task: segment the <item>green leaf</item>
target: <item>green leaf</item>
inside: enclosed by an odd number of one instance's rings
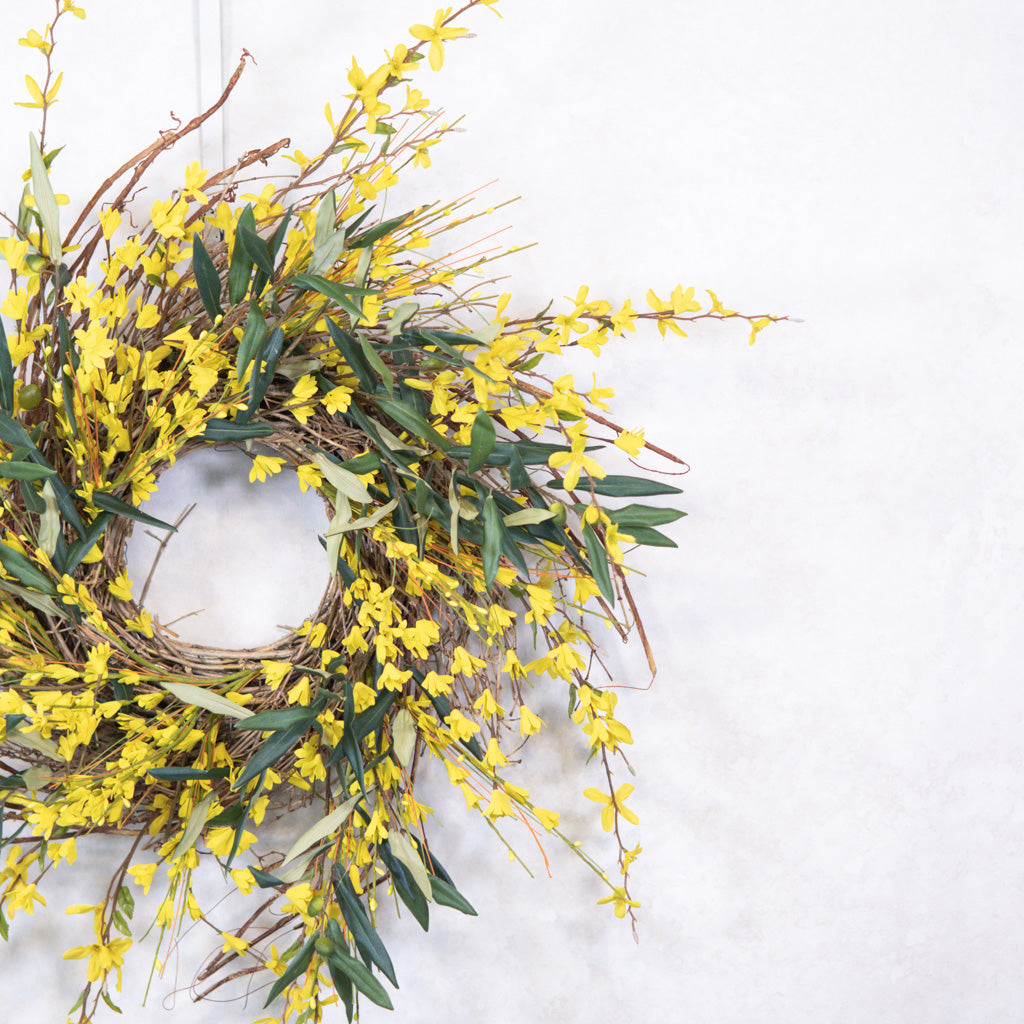
[[[161,781],[209,780],[226,778],[230,772],[227,768],[203,769],[180,767],[160,767],[147,769],[147,774]]]
[[[54,585],[50,578],[42,573],[26,556],[19,551],[5,544],[0,544],[0,562],[6,570],[18,579],[25,586],[34,588],[44,594],[52,596],[56,593]]]
[[[636,504],[631,504],[618,509],[604,509],[610,520],[620,525],[627,532],[626,527],[654,527],[674,522],[686,515],[686,513],[675,509],[654,507]]]
[[[383,222],[347,242],[347,248],[355,249],[373,245],[376,242],[391,233],[403,224],[415,211],[411,211],[398,217]]]
[[[332,879],[334,892],[344,923],[352,935],[357,948],[364,961],[376,965],[395,987],[399,987],[391,959],[383,943],[371,923],[366,911],[356,895],[347,874],[342,868],[335,866]],[[335,939],[331,925],[338,927],[335,922],[328,922],[328,933]],[[342,939],[339,927],[336,939],[336,945],[342,945]]]
[[[375,510],[372,514],[360,517],[338,525],[332,525],[324,536],[330,538],[348,532],[368,528],[378,523],[396,508],[399,503],[397,498],[392,500]]]
[[[228,275],[228,288],[229,302],[233,306],[243,299],[248,288],[253,267],[253,260],[247,251],[242,238],[242,228],[247,228],[255,233],[255,222],[252,205],[248,204],[240,215],[231,254]]]
[[[208,315],[212,321],[223,313],[220,305],[222,288],[221,281],[211,258],[198,233],[193,238],[193,271],[201,300]]]
[[[134,897],[130,889],[126,886],[122,885],[118,891],[116,899],[116,904],[128,920],[132,920],[135,910],[135,902]]]
[[[256,422],[241,422],[222,419],[215,419],[208,422],[202,436],[205,441],[214,443],[219,442],[241,441],[272,436],[274,428],[268,424]]]
[[[365,358],[370,366],[380,377],[384,384],[386,392],[389,398],[393,395],[394,387],[394,376],[379,354],[364,336],[358,335],[358,341]]]
[[[450,447],[450,442],[433,427],[417,412],[404,402],[398,399],[389,401],[379,401],[379,408],[387,415],[404,429],[422,439],[430,442],[443,451],[447,451]]]
[[[374,1003],[386,1009],[393,1010],[393,1004],[387,992],[381,984],[364,964],[340,950],[336,948],[334,952],[328,956],[328,963],[350,978],[355,987]]]
[[[392,853],[407,869],[411,878],[427,900],[432,900],[432,888],[431,879],[422,860],[413,848],[410,842],[403,833],[393,829],[389,831],[389,843]]]
[[[355,374],[362,389],[371,394],[376,390],[377,383],[372,370],[354,336],[344,331],[330,317],[325,317],[329,332],[336,347],[346,362]]]
[[[583,535],[593,577],[599,588],[602,596],[614,607],[614,592],[610,577],[607,555],[604,545],[598,537],[591,525],[587,524],[583,528]]]
[[[5,330],[0,320],[0,410],[14,414],[14,383],[13,366]]]
[[[353,296],[361,297],[367,295],[378,294],[372,290],[358,287],[341,285],[316,275],[299,273],[292,276],[289,280],[302,290],[308,290],[316,291],[333,302],[345,311],[355,323],[362,318],[362,311],[360,306],[353,302]]]
[[[53,265],[59,265],[61,256],[61,240],[59,230],[59,212],[45,162],[34,134],[30,133],[30,157],[32,192],[48,246],[48,258]]]
[[[159,682],[159,685],[184,703],[202,708],[215,714],[238,719],[246,719],[254,717],[253,712],[203,687],[192,684],[172,682]]]
[[[287,884],[272,875],[259,869],[251,865],[248,869],[253,876],[258,887],[263,888],[278,888]]]
[[[301,723],[286,729],[275,732],[251,758],[231,788],[236,790],[243,787],[251,780],[292,751],[308,730],[308,723]]]
[[[632,537],[635,542],[640,545],[673,548],[679,547],[676,542],[659,531],[652,528],[639,526],[623,527],[623,533]]]
[[[94,491],[91,502],[94,506],[110,513],[134,520],[153,527],[172,532],[177,532],[176,527],[166,523],[141,511],[110,494],[103,492]]]
[[[478,916],[476,910],[452,884],[436,876],[431,877],[433,899],[436,904],[453,908],[469,916]]]
[[[483,510],[484,540],[483,538],[482,557],[486,588],[490,588],[494,582],[499,564],[502,547],[502,534],[503,526],[500,514],[495,503],[493,495],[488,495],[484,503]]]
[[[282,327],[274,327],[262,351],[256,355],[257,364],[250,379],[250,396],[246,409],[236,416],[236,422],[247,422],[262,402],[273,380],[284,343],[284,333]]]
[[[418,735],[414,718],[407,708],[402,708],[392,721],[392,735],[394,754],[401,766],[407,768],[414,752]]]
[[[294,981],[308,970],[314,951],[314,944],[316,935],[310,937],[292,959],[283,974],[277,979],[272,987],[263,1008],[268,1006]]]
[[[623,497],[651,496],[683,493],[681,489],[650,479],[641,477],[609,475],[600,480],[582,476],[574,490],[587,491],[592,489],[594,493],[608,496]],[[552,489],[564,489],[564,483],[560,480],[551,480],[545,485]]]
[[[65,572],[71,573],[89,553],[100,539],[112,517],[112,513],[101,511],[92,522],[80,539],[72,544],[69,549],[65,565]]]
[[[32,590],[26,589],[6,579],[0,579],[0,590],[4,590],[18,598],[25,603],[50,616],[61,618],[68,618],[68,613],[64,607],[56,604],[50,597]]]
[[[119,1014],[123,1013],[122,1009],[113,1002],[105,988],[101,992],[101,996],[108,1007],[115,1012]],[[130,934],[130,932],[126,934]]]
[[[429,930],[429,905],[423,892],[413,881],[407,869],[390,848],[390,840],[385,840],[377,845],[377,849],[390,871],[397,892],[402,901],[408,908],[423,930]]]
[[[268,333],[268,326],[255,299],[251,299],[249,307],[249,312],[242,336],[239,342],[236,358],[236,366],[237,376],[239,380],[243,377],[246,369],[256,354],[262,349]]]
[[[239,222],[238,232],[247,255],[251,258],[256,267],[268,278],[272,278],[274,273],[274,265],[267,242],[255,230]]]
[[[308,728],[326,705],[327,697],[321,694],[310,705],[278,709],[269,709],[253,714],[244,721],[236,724],[234,728],[240,730],[250,730],[274,732],[300,725]]]
[[[18,447],[26,449],[29,458],[38,465],[52,470],[53,466],[43,457],[38,448],[22,425],[5,412],[0,412],[0,439],[12,447]],[[67,485],[56,475],[52,480],[58,506],[65,521],[81,536],[85,534],[85,527]]]
[[[11,479],[29,481],[35,481],[54,476],[56,471],[51,468],[39,466],[35,464],[19,461],[11,461],[7,462],[0,462],[0,479]]]
[[[331,979],[337,993],[345,1007],[347,1021],[352,1024],[354,1016],[354,1001],[351,980],[328,959],[327,964]]]
[[[470,455],[467,466],[469,473],[475,473],[481,469],[494,450],[496,443],[496,432],[493,420],[484,409],[480,408],[477,412],[471,430]]]
[[[336,202],[333,188],[326,194],[318,207],[314,231],[314,245],[308,268],[309,274],[318,275],[332,268],[345,248],[346,231],[344,227],[335,229],[336,213]]]

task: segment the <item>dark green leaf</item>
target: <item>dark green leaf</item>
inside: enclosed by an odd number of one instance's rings
[[[294,956],[285,971],[275,982],[264,1005],[265,1009],[275,999],[293,982],[309,968],[314,951],[315,936],[311,936]]]
[[[231,788],[236,790],[242,788],[250,781],[292,751],[308,730],[309,723],[301,723],[274,733],[251,758]]]
[[[373,244],[386,236],[402,225],[411,215],[414,210],[403,215],[384,221],[360,235],[347,241],[346,246],[350,249],[362,248]]]
[[[622,533],[632,537],[637,544],[648,546],[677,548],[678,544],[661,532],[652,528],[640,526],[622,527]]]
[[[500,555],[502,547],[502,537],[503,525],[493,495],[488,495],[484,503],[483,510],[484,537],[482,551],[482,558],[485,580],[485,585],[489,588],[493,585],[499,565]]]
[[[91,503],[96,507],[110,513],[134,520],[153,527],[172,532],[177,532],[175,527],[145,513],[141,511],[110,494],[98,491],[93,493]]]
[[[609,475],[600,480],[581,477],[575,489],[579,491],[592,491],[597,494],[618,497],[650,496],[682,493],[681,489],[653,480],[641,477]],[[563,480],[550,480],[546,486],[553,489],[564,489]]]
[[[256,882],[257,886],[261,888],[278,888],[287,885],[287,883],[266,872],[253,866],[248,868]]]
[[[110,512],[101,511],[88,527],[81,539],[73,543],[69,549],[64,570],[70,574],[89,553],[100,539],[109,522],[113,517]]]
[[[50,468],[40,466],[36,464],[17,461],[0,462],[0,479],[11,479],[29,481],[35,481],[45,479],[54,475],[56,471]]]
[[[340,285],[317,275],[299,273],[289,279],[301,289],[316,291],[333,302],[351,316],[353,324],[362,318],[361,306],[353,301],[353,296],[361,297],[367,295],[377,294],[375,291],[353,286]]]
[[[443,451],[447,451],[450,447],[450,442],[413,409],[399,400],[379,401],[379,407],[382,411],[406,430],[418,437],[432,443]]]
[[[351,979],[340,970],[336,964],[328,960],[327,964],[331,979],[337,993],[345,1007],[347,1021],[351,1024],[354,1014],[354,1003]]]
[[[239,342],[236,358],[236,367],[238,380],[242,378],[247,367],[254,357],[262,348],[268,333],[268,326],[255,299],[250,300],[249,312],[242,336]]]
[[[384,384],[387,395],[392,397],[394,389],[394,376],[379,354],[364,336],[360,335],[358,341],[363,354],[371,368],[379,375]]]
[[[377,845],[377,849],[390,871],[397,893],[425,932],[429,929],[429,906],[425,895],[413,879],[405,867],[391,851],[388,841],[384,840]]]
[[[371,394],[376,390],[377,382],[373,372],[364,354],[355,337],[342,329],[329,317],[325,317],[329,332],[336,347],[346,362],[355,374],[363,390]]]
[[[228,289],[229,301],[232,306],[243,300],[248,288],[253,267],[253,261],[244,244],[241,229],[246,228],[255,234],[255,222],[252,205],[248,204],[239,218],[231,254],[228,275]]]
[[[246,409],[236,416],[236,422],[247,422],[263,400],[273,380],[284,343],[284,333],[281,327],[276,327],[271,333],[262,351],[255,356],[256,364],[250,380],[250,396]]]
[[[496,431],[492,417],[481,407],[477,412],[471,430],[470,456],[468,462],[468,469],[470,473],[476,473],[482,468],[495,448],[496,442]]]
[[[326,705],[327,699],[326,695],[320,695],[310,705],[289,708],[265,710],[257,713],[246,719],[235,723],[235,729],[266,731],[274,732],[302,724],[309,727]]]
[[[635,504],[631,504],[618,509],[604,509],[610,520],[624,528],[629,527],[654,527],[674,522],[687,514],[684,512],[669,508],[661,508]]]
[[[14,393],[13,386],[14,382],[13,367],[5,330],[0,320],[0,409],[9,413],[14,413]]]
[[[256,267],[268,278],[272,278],[274,271],[274,265],[267,242],[253,229],[239,223],[238,232],[247,255],[251,258]]]
[[[374,1003],[386,1009],[394,1009],[391,999],[381,983],[374,977],[369,968],[356,959],[337,949],[328,958],[328,963],[350,978],[355,987]]]
[[[399,987],[391,959],[383,943],[375,930],[346,873],[341,867],[335,867],[333,875],[333,887],[343,921],[351,933],[360,955],[367,964],[374,963],[395,987]],[[337,945],[341,946],[341,932],[335,922],[328,922],[328,932]]]
[[[147,768],[147,773],[160,781],[202,780],[209,780],[226,778],[230,772],[227,768],[201,769],[178,767]]]
[[[213,262],[199,235],[193,236],[193,270],[200,297],[206,311],[211,321],[223,313],[220,303],[222,288],[221,282]]]
[[[439,905],[446,906],[456,909],[466,915],[477,916],[477,912],[473,907],[452,884],[434,875],[431,879],[431,886],[434,902]]]
[[[380,469],[380,460],[379,456],[373,453],[366,453],[364,454],[340,463],[342,467],[355,474],[359,475]]]
[[[599,588],[603,597],[612,605],[614,605],[614,591],[611,583],[607,555],[604,545],[599,538],[591,525],[587,524],[583,528],[583,535],[593,577]]]
[[[0,544],[0,564],[27,587],[31,587],[45,594],[52,596],[56,592],[52,580],[41,572],[24,554],[5,544]]]
[[[208,422],[202,435],[203,439],[209,442],[239,441],[271,436],[274,432],[274,428],[268,424],[256,422],[242,422],[223,419],[215,419]]]

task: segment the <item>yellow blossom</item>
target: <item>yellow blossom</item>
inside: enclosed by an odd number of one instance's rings
[[[444,41],[456,38],[466,34],[467,30],[463,28],[448,27],[443,24],[446,18],[451,14],[452,7],[437,10],[432,26],[417,24],[410,27],[409,31],[413,37],[430,43],[429,56],[429,62],[432,69],[436,71],[443,67],[444,57]]]
[[[615,916],[619,918],[624,918],[627,907],[631,907],[636,908],[641,906],[640,902],[629,899],[623,887],[613,887],[613,894],[597,901],[598,905],[613,903]]]

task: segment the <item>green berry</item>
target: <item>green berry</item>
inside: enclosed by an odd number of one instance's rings
[[[42,400],[42,392],[38,385],[30,384],[21,388],[18,393],[18,404],[21,409],[26,411],[30,411],[38,407]]]
[[[315,952],[320,956],[325,958],[334,952],[334,946],[330,939],[325,935],[318,935],[314,943]]]

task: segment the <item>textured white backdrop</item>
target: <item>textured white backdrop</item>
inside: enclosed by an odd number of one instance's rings
[[[603,893],[567,857],[553,856],[554,880],[531,880],[507,863],[484,829],[448,828],[437,840],[446,865],[482,913],[476,921],[439,913],[427,937],[408,919],[388,930],[401,983],[394,1018],[367,1006],[365,1021],[601,1022],[1018,1024],[1024,1017],[1021,615],[1020,347],[1022,86],[1023,7],[1007,2],[685,0],[627,6],[600,0],[504,0],[504,21],[482,11],[470,19],[480,38],[450,47],[443,74],[422,73],[425,94],[465,118],[466,133],[435,149],[435,169],[405,197],[461,193],[499,177],[486,202],[523,195],[507,213],[509,242],[542,242],[509,267],[525,309],[587,285],[614,300],[692,282],[744,310],[793,313],[806,321],[769,330],[752,350],[736,324],[664,341],[648,331],[612,348],[594,368],[618,390],[618,416],[691,462],[676,552],[644,554],[645,612],[662,669],[650,693],[622,692],[623,717],[634,727],[642,854],[635,879],[643,904],[640,945],[594,901]],[[109,0],[67,35],[60,64],[69,71],[51,131],[68,144],[54,175],[61,190],[79,195],[169,121],[197,109],[191,8],[158,5]],[[246,73],[223,132],[227,156],[284,134],[309,152],[322,136],[322,104],[342,92],[350,52],[367,66],[433,11],[419,2],[224,1],[224,55],[229,68],[244,45],[261,61]],[[61,907],[96,894],[53,888],[50,914],[14,920],[27,945],[0,947],[1,1003],[34,1020],[56,1020],[75,996],[75,964],[38,990],[69,938]],[[545,740],[537,792],[553,805],[578,806],[596,773],[560,761],[575,741],[555,733]],[[28,56],[13,40],[50,9],[38,0],[3,9],[2,95],[19,92]],[[4,109],[3,206],[13,209],[31,117]],[[191,1021],[249,1021],[240,1003],[194,1011],[180,995],[178,1016]],[[641,657],[615,652],[623,682],[646,684]],[[572,827],[601,841],[593,814],[566,817]],[[274,588],[255,562],[241,593]],[[171,1020],[155,998],[133,1021]],[[165,162],[168,184],[194,151]],[[438,813],[456,823],[461,816],[439,792]]]

